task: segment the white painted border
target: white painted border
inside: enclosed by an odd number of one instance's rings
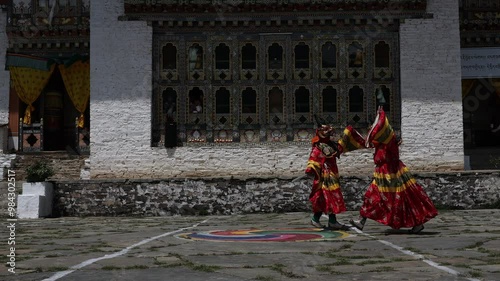
[[[194,228],[206,222],[210,219],[207,219],[203,221],[193,225],[189,227],[182,228],[174,231],[169,232],[153,237],[146,239],[127,247],[120,251],[107,255],[97,258],[90,259],[83,262],[77,265],[72,266],[69,270],[61,271],[56,273],[52,276],[41,281],[54,281],[59,279],[77,270],[92,264],[98,261],[102,260],[109,259],[124,255],[129,251],[134,248],[150,242],[157,239],[190,229]]]
[[[425,256],[418,254],[408,250],[405,250],[403,247],[399,246],[387,241],[379,239],[375,237],[365,233],[358,229],[354,227],[352,227],[356,232],[360,234],[375,240],[394,249],[395,249],[404,254],[412,257],[416,259],[420,260],[437,269],[441,270],[458,277],[461,273],[455,270],[439,264],[429,259],[426,259]],[[470,281],[481,281],[480,279],[470,278],[464,278]]]

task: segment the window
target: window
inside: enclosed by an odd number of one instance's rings
[[[221,87],[216,93],[216,114],[226,114],[230,113],[230,93],[225,87]]]
[[[270,115],[276,113],[283,113],[283,94],[282,90],[277,87],[273,87],[269,92],[269,102],[268,106]]]
[[[59,7],[63,7],[67,6],[76,7],[77,5],[77,0],[58,0],[57,3]],[[48,1],[46,2],[50,2],[52,1]]]
[[[189,112],[195,114],[202,113],[203,111],[203,92],[197,87],[196,87],[189,91]]]
[[[168,122],[176,122],[177,102],[177,94],[175,90],[171,88],[168,88],[163,91],[162,97],[163,101],[163,112],[165,117],[165,121]]]
[[[253,113],[253,114],[257,113],[257,95],[255,90],[249,87],[247,87],[242,93],[242,113]]]
[[[165,120],[173,119],[177,126],[176,134],[179,143],[195,146],[200,143],[217,143],[221,145],[226,142],[259,143],[286,142],[291,141],[306,142],[314,135],[315,115],[334,125],[337,130],[342,130],[348,123],[357,129],[365,129],[372,122],[378,106],[382,104],[394,129],[400,129],[401,107],[398,52],[398,31],[383,31],[370,37],[357,37],[345,30],[324,30],[320,32],[283,33],[249,32],[241,34],[237,26],[223,33],[208,29],[202,34],[184,33],[170,33],[159,26],[154,38],[153,100],[152,145],[159,145],[166,136]]]
[[[279,44],[275,43],[274,43],[269,47],[268,52],[268,65],[269,69],[282,69],[283,67],[283,49]]]
[[[78,16],[79,11],[78,7],[84,8],[84,3],[80,0],[55,0],[57,1],[49,0],[38,0],[36,1],[23,1],[26,2],[32,2],[34,8],[39,11],[43,11],[47,13],[45,17],[49,14],[53,7],[55,8],[54,17],[61,17]],[[36,16],[41,16],[40,14]]]
[[[322,47],[322,57],[321,63],[322,61],[321,67],[324,68],[336,68],[337,61],[337,57],[336,46],[331,42],[326,42]]]
[[[363,91],[359,86],[355,86],[349,90],[349,112],[364,112],[364,105],[363,107],[364,95]]]
[[[177,67],[177,50],[175,46],[172,45],[174,44],[169,43],[162,48],[163,68],[164,69],[176,69]]]
[[[194,44],[189,50],[189,70],[193,71],[194,70],[202,69],[203,67],[203,48],[197,44]]]
[[[363,48],[361,44],[357,42],[353,42],[353,43],[349,45],[348,49],[349,57],[349,67],[362,67],[363,65]]]
[[[383,85],[378,88],[377,88],[375,92],[376,102],[376,108],[380,107],[379,106],[379,105],[383,105],[384,112],[385,111],[389,113],[391,109],[390,104],[391,99],[390,95],[390,89],[388,88],[384,85]]]
[[[323,103],[322,105],[322,109],[324,113],[330,113],[337,112],[337,90],[331,86],[329,86],[322,90],[322,99]]]
[[[388,44],[383,41],[380,41],[379,43],[375,45],[375,67],[386,67],[386,68],[390,67],[390,49]]]
[[[299,45],[295,46],[295,68],[309,68],[309,46],[305,45],[302,41]]]
[[[298,113],[308,113],[310,110],[309,90],[304,87],[300,87],[295,93],[295,112]]]
[[[256,47],[249,43],[246,44],[246,45],[242,47],[242,55],[241,53],[242,59],[242,69],[256,69],[257,63],[257,58]]]
[[[218,69],[229,69],[230,62],[229,57],[230,59],[230,51],[228,46],[223,43],[216,47],[215,52],[215,68]]]

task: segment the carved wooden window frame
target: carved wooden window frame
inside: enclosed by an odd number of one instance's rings
[[[292,105],[293,113],[293,124],[308,124],[312,123],[312,98],[313,94],[310,86],[300,85],[294,88],[293,93],[292,99],[293,103]],[[307,94],[307,104],[301,105],[297,95],[301,94],[302,90],[305,90],[304,94]],[[298,106],[299,107],[303,108],[307,107],[307,111],[297,111]]]
[[[320,79],[332,80],[337,79],[339,74],[338,70],[339,64],[339,44],[337,41],[333,40],[327,40],[323,41],[320,41],[320,56],[319,60],[320,70]],[[323,48],[329,43],[335,47],[334,53],[335,61],[335,66],[324,66],[323,59],[324,54],[324,50]]]
[[[232,74],[231,45],[229,44],[224,42],[220,42],[214,46],[213,51],[213,70],[212,68],[213,74],[213,80],[226,81],[228,81],[232,79],[231,72]],[[223,48],[225,47],[227,51],[227,61],[224,63],[227,63],[227,67],[219,67],[218,63],[222,63],[219,60],[218,56],[218,52],[219,48]]]
[[[259,118],[262,108],[260,107],[261,99],[261,95],[260,90],[258,86],[241,86],[239,92],[240,95],[239,100],[239,120],[240,120],[238,125],[240,137],[240,142],[245,143],[256,143],[260,142],[260,130],[262,125]],[[245,93],[246,91],[254,92],[255,101],[254,107],[255,105],[255,112],[250,112],[244,109],[245,105],[244,101]]]
[[[286,78],[285,73],[286,66],[285,53],[285,47],[279,42],[269,42],[266,46],[266,76],[267,80],[283,80]],[[281,53],[281,59],[280,68],[275,68],[278,64],[278,62],[275,64],[271,64],[270,61],[278,61],[277,57],[280,55],[273,52]],[[281,51],[277,49],[274,51],[275,46],[281,48]],[[273,54],[270,54],[272,50]]]
[[[280,85],[281,86],[275,85],[277,86],[268,86],[266,92],[266,111],[267,119],[266,117],[267,124],[274,125],[281,125],[286,124],[287,117],[286,104],[286,98],[285,91],[284,87]],[[278,94],[278,91],[281,92],[281,107],[277,102],[279,99],[279,97],[274,97],[275,94]],[[280,109],[282,111],[276,111]]]
[[[293,73],[293,79],[298,80],[307,80],[312,78],[312,73],[311,69],[312,65],[312,52],[311,50],[312,42],[308,41],[300,41],[298,42],[294,42],[292,51]],[[307,47],[307,59],[304,61],[307,63],[307,67],[297,67],[297,63],[302,61],[298,61],[298,56],[297,52],[299,47],[305,47],[303,46]]]
[[[366,54],[367,44],[360,40],[354,40],[346,42],[347,53],[348,57],[347,65],[347,79],[362,79],[366,78],[365,68],[366,66]]]
[[[239,61],[240,75],[240,80],[254,80],[254,81],[259,79],[259,73],[258,69],[259,65],[259,53],[258,42],[251,42],[245,41],[240,43]],[[244,68],[244,61],[243,54],[244,50],[247,46],[248,45],[249,45],[255,49],[255,68]]]
[[[368,126],[367,107],[367,94],[368,94],[366,85],[360,84],[349,84],[347,90],[347,118],[346,122],[356,127],[364,127]],[[352,95],[355,94],[354,90],[359,88],[361,90],[362,98],[361,102],[354,104],[353,100]],[[353,105],[361,106],[361,111],[351,110],[351,106],[355,106]]]
[[[376,88],[380,85],[387,86],[390,91],[391,124],[399,128],[400,114],[397,108],[400,103],[398,73],[393,73],[391,78],[375,79],[375,47],[378,42],[386,42],[390,48],[390,68],[394,69],[400,64],[397,56],[398,44],[397,36],[393,33],[382,34],[376,38],[361,40],[346,33],[339,37],[333,37],[334,34],[316,35],[305,40],[297,39],[297,34],[277,35],[273,34],[240,36],[237,43],[225,37],[214,33],[202,37],[198,35],[163,35],[155,45],[154,55],[161,56],[161,47],[169,43],[178,46],[178,65],[179,81],[167,80],[161,74],[162,66],[156,64],[154,80],[158,80],[160,86],[176,87],[178,95],[178,129],[179,139],[184,143],[258,142],[272,142],[303,141],[313,136],[315,123],[311,116],[317,114],[340,129],[346,124],[350,124],[357,128],[363,128],[373,121],[376,105]],[[298,42],[310,42],[310,64],[313,75],[310,79],[297,80],[293,79],[294,49]],[[222,43],[232,47],[231,62],[233,81],[213,80],[215,59],[215,48]],[[216,92],[219,87],[231,88],[231,100],[230,127],[218,126],[215,121],[217,117],[215,100]],[[189,47],[196,43],[203,47],[203,65],[204,79],[189,79],[188,59]],[[335,46],[336,69],[337,77],[332,76],[327,79],[321,74],[322,46],[329,41]],[[361,42],[364,52],[362,69],[365,75],[354,77],[347,74],[353,70],[348,65],[348,47],[354,42]],[[269,77],[267,49],[274,43],[282,48],[283,70],[281,78]],[[308,120],[302,123],[295,111],[295,92],[301,85],[309,89],[311,110],[307,116]],[[194,114],[189,112],[189,91],[197,87],[203,92],[203,117],[196,123],[189,118]],[[283,94],[282,99],[283,112],[279,114],[279,122],[274,122],[269,110],[269,91],[275,87],[279,88]],[[243,76],[248,69],[243,69],[242,46],[254,46],[256,59],[254,74],[250,80]],[[349,112],[349,90],[356,85],[363,89],[363,100],[362,111]],[[255,114],[243,113],[242,92],[248,88],[254,89],[257,101]],[[329,87],[336,90],[337,112],[323,112],[323,91]],[[251,115],[252,123],[244,121]]]
[[[177,81],[179,78],[178,64],[179,60],[179,51],[178,45],[171,42],[168,42],[160,46],[160,77],[163,79],[173,81]],[[176,50],[175,51],[175,61],[172,67],[165,67],[164,63],[165,63],[165,50],[169,45]]]
[[[339,108],[340,102],[340,94],[339,85],[335,84],[326,84],[328,85],[323,85],[320,89],[319,97],[320,105],[320,110],[318,114],[325,120],[329,123],[331,124],[335,124],[340,122],[340,112]],[[325,108],[325,102],[326,104],[325,97],[325,91],[329,90],[330,89],[334,90],[335,96],[334,98],[335,102],[335,111],[326,111]]]
[[[391,65],[391,45],[384,40],[379,40],[374,42],[373,47],[373,75],[375,79],[388,79],[392,78],[393,75]],[[388,58],[386,58],[388,62],[386,66],[377,65],[377,60],[380,59],[380,54],[378,53],[377,46],[382,46],[387,46],[387,54],[383,54]]]
[[[382,91],[383,96],[385,103],[383,106],[386,113],[389,117],[391,120],[390,116],[391,116],[394,109],[393,108],[393,94],[392,85],[390,84],[376,84],[374,88],[373,101],[377,109],[380,104],[379,99],[378,100],[379,91]]]
[[[206,49],[205,43],[201,42],[190,42],[187,47],[186,63],[187,67],[188,80],[201,81],[205,80],[206,75],[205,70],[206,61],[205,60],[207,47]]]
[[[57,4],[54,8],[48,4],[50,4],[51,0],[31,0],[32,8],[34,12],[33,14],[37,14],[41,12],[41,13],[49,15],[52,9],[56,9],[54,15],[58,17],[62,17],[77,16],[81,14],[84,2],[81,0],[57,0]]]

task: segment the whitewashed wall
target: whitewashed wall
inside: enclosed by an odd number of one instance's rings
[[[310,144],[251,145],[242,147],[238,144],[217,146],[181,147],[175,149],[155,148],[150,147],[151,132],[152,54],[152,29],[143,22],[120,22],[117,17],[123,14],[123,0],[104,1],[96,0],[91,3],[91,142],[91,178],[173,178],[195,177],[218,178],[230,177],[239,178],[288,178],[302,175],[310,152]],[[429,0],[429,12],[434,13],[434,19],[406,21],[401,28],[401,44],[403,120],[402,127],[405,144],[402,148],[402,157],[412,170],[425,170],[429,168],[436,171],[463,168],[462,114],[460,99],[459,37],[458,30],[458,2],[449,0],[443,1]],[[373,169],[372,151],[364,150],[341,157],[339,167],[341,175],[363,175],[370,176]]]
[[[460,170],[464,168],[463,125],[461,91],[460,46],[458,0],[429,0],[427,12],[433,15],[432,19],[421,19],[407,20],[401,25],[400,32],[402,119],[402,136],[405,143],[402,147],[401,156],[403,161],[414,170],[430,171],[443,170]]]

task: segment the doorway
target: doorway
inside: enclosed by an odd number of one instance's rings
[[[76,109],[73,105],[68,95],[60,72],[56,67],[53,73],[42,93],[41,97],[43,101],[43,105],[42,109],[43,113],[43,132],[44,138],[43,151],[58,151],[71,149],[73,151],[75,144],[75,128],[76,130],[75,120],[78,116],[78,113]]]

